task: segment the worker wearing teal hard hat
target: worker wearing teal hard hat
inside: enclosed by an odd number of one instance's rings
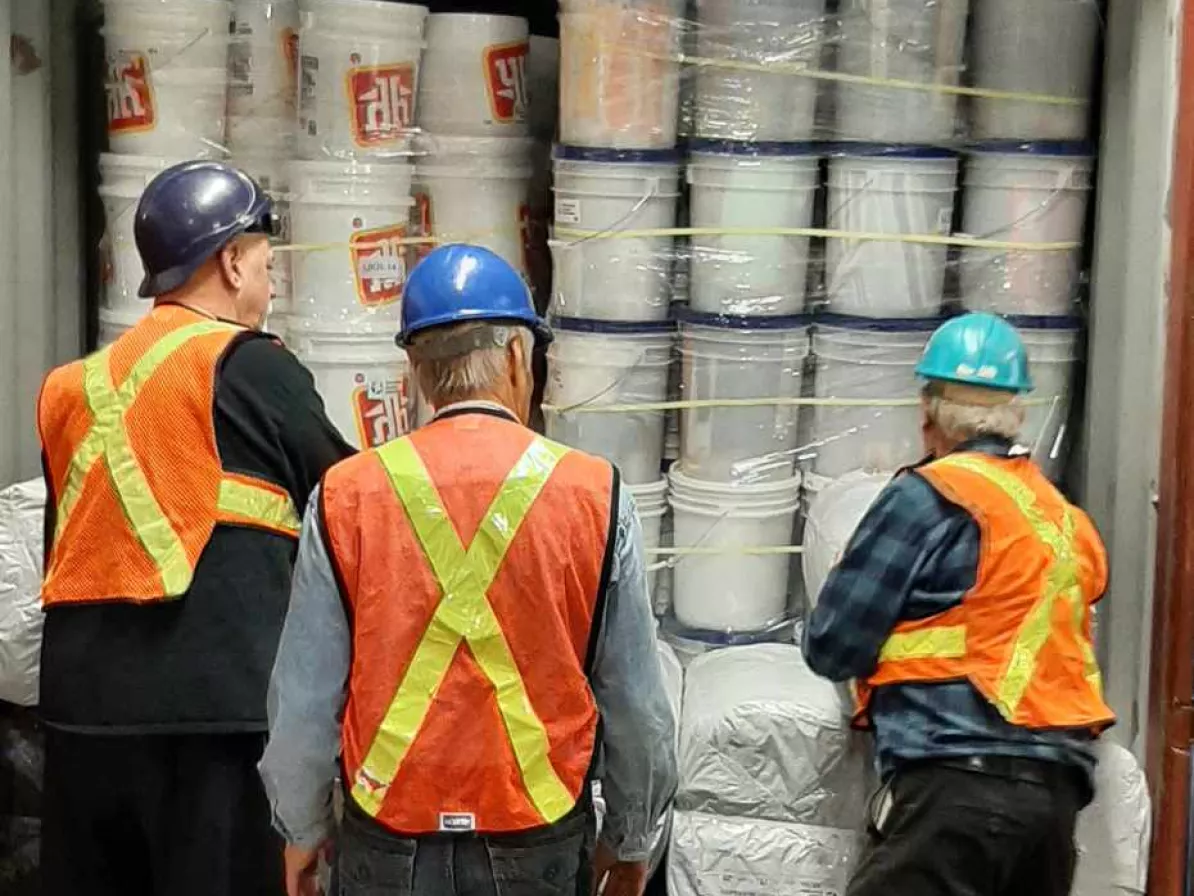
[[[1021,397],[1033,389],[1026,350],[1016,329],[997,315],[972,313],[947,321],[931,337],[916,370],[923,382],[920,413],[927,459],[896,475],[868,510],[823,587],[805,627],[803,649],[810,668],[832,681],[855,681],[855,727],[873,731],[883,785],[871,803],[871,841],[848,886],[847,896],[922,896],[926,886],[941,894],[989,893],[993,896],[1068,896],[1073,878],[1075,815],[1091,799],[1097,737],[1115,718],[1103,699],[1091,638],[1092,609],[1108,584],[1105,548],[1091,520],[1060,493],[1028,456],[1015,447],[1024,413]]]
[[[436,409],[434,420],[412,433],[335,467],[325,476],[300,538],[293,596],[272,684],[276,707],[261,771],[289,846],[286,855],[289,892],[305,892],[333,830],[331,797],[339,753],[347,802],[338,849],[341,896],[363,896],[393,876],[394,856],[407,856],[406,889],[413,896],[446,896],[502,890],[544,892],[547,867],[552,892],[589,893],[595,877],[609,896],[642,896],[652,847],[676,782],[673,713],[664,689],[646,588],[641,529],[632,500],[611,463],[546,440],[527,428],[531,389],[531,347],[552,338],[517,270],[494,253],[473,245],[439,246],[415,267],[405,285],[398,342],[408,353],[421,394]],[[591,779],[600,755],[605,814],[600,841],[594,847]]]

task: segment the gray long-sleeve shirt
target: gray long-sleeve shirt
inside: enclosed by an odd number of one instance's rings
[[[344,706],[351,659],[351,631],[325,547],[317,488],[308,503],[294,575],[292,597],[268,694],[270,737],[260,768],[279,832],[291,843],[309,847],[328,837],[333,829],[332,796],[340,742],[339,716]],[[601,837],[625,862],[647,858],[655,826],[675,792],[674,715],[665,691],[647,594],[641,527],[632,496],[623,487],[617,511],[616,537],[604,612],[590,683],[602,720],[602,789],[607,811]]]

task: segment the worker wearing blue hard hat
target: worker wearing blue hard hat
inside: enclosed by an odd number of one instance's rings
[[[108,347],[49,373],[40,397],[38,415],[48,493],[40,709],[47,726],[41,870],[47,896],[138,893],[165,896],[253,896],[282,892],[282,849],[256,769],[264,744],[268,679],[289,596],[291,567],[306,497],[329,465],[353,452],[325,416],[311,376],[280,343],[260,331],[270,300],[271,200],[249,176],[222,163],[195,161],[168,167],[147,186],[135,212],[134,232],[145,273],[139,294],[154,301],[140,321]]]
[[[417,264],[404,287],[399,344],[407,350],[420,393],[435,408],[434,420],[412,433],[330,469],[312,500],[300,541],[295,588],[272,682],[271,734],[260,769],[287,841],[287,881],[291,896],[307,892],[333,836],[332,791],[338,768],[344,772],[345,812],[336,847],[340,894],[364,896],[386,881],[415,896],[514,891],[588,894],[599,880],[607,896],[641,896],[653,841],[676,782],[673,719],[655,652],[654,625],[647,598],[640,524],[631,498],[609,462],[549,441],[529,430],[532,348],[552,338],[519,274],[504,259],[481,247],[447,244]],[[600,777],[606,810],[600,841],[593,849],[593,778]]]
[[[1108,585],[1105,548],[1090,518],[1065,498],[1016,444],[1032,382],[1025,347],[1014,326],[993,314],[969,313],[945,322],[930,338],[916,371],[923,381],[920,412],[927,459],[897,474],[866,513],[820,593],[805,628],[803,650],[812,670],[835,681],[854,680],[856,727],[873,730],[883,785],[871,802],[870,845],[850,881],[847,896],[918,896],[929,893],[1067,896],[1073,879],[1075,815],[1091,799],[1095,740],[1115,719],[1104,701],[1091,639],[1093,607]]]

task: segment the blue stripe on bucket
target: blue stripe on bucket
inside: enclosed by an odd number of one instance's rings
[[[942,316],[928,318],[869,318],[831,313],[817,314],[812,321],[814,326],[823,326],[860,331],[883,332],[932,332],[949,318]]]
[[[676,319],[682,323],[692,324],[727,329],[756,330],[771,330],[796,329],[809,326],[813,319],[811,315],[766,316],[738,315],[699,312],[686,308],[677,308],[674,312]]]
[[[676,322],[672,320],[638,322],[640,321],[616,321],[585,318],[556,316],[549,320],[553,329],[563,332],[602,333],[611,334],[637,335],[669,333],[676,329]]]
[[[557,160],[571,161],[640,164],[648,163],[665,164],[677,164],[680,160],[680,154],[674,150],[628,150],[593,148],[561,145],[557,144],[553,151],[553,158]]]
[[[848,156],[879,157],[909,159],[954,159],[958,154],[955,150],[934,146],[919,146],[899,144],[837,142],[823,145],[823,152],[830,156]]]
[[[759,142],[707,139],[702,138],[689,141],[686,147],[690,152],[727,155],[778,157],[790,156],[795,157],[819,157],[825,153],[825,145],[821,143],[809,142]]]
[[[1018,329],[1035,330],[1081,330],[1084,326],[1084,319],[1074,316],[1041,316],[1019,315],[1007,315],[1004,319]]]
[[[967,153],[999,153],[1062,157],[1092,157],[1096,154],[1095,145],[1085,141],[1044,141],[998,140],[971,144],[965,147]]]

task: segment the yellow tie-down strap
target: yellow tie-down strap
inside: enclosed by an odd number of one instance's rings
[[[113,489],[135,535],[158,570],[166,597],[177,597],[189,586],[193,571],[181,540],[156,499],[133,451],[124,423],[126,414],[144,385],[170,356],[191,340],[232,327],[222,322],[206,321],[175,329],[154,343],[137,361],[119,387],[114,386],[110,369],[110,347],[88,356],[83,365],[83,385],[85,397],[93,422],[71,459],[57,508],[56,539],[65,529],[80,497],[84,480],[95,464],[102,461],[107,468]]]
[[[1035,535],[1053,554],[1041,594],[1021,623],[996,688],[995,705],[1005,719],[1012,719],[1032,680],[1039,655],[1053,632],[1051,621],[1055,602],[1060,599],[1068,601],[1073,634],[1083,655],[1084,677],[1098,695],[1102,693],[1101,676],[1093,648],[1085,634],[1087,605],[1081,590],[1078,561],[1075,555],[1075,521],[1072,509],[1066,504],[1060,528],[1049,521],[1040,508],[1033,490],[1019,478],[991,462],[972,455],[958,453],[937,462],[982,476],[1007,496],[1025,518]]]
[[[568,449],[537,437],[508,474],[466,551],[422,461],[409,438],[389,442],[377,452],[394,490],[404,507],[441,591],[440,601],[357,774],[351,792],[362,809],[374,816],[379,812],[388,789],[413,744],[462,642],[467,644],[476,662],[494,687],[496,699],[528,796],[545,823],[555,823],[572,809],[576,801],[559,778],[551,761],[548,731],[535,712],[501,626],[486,596],[526,515]]]
[[[296,539],[301,529],[301,521],[293,501],[287,493],[264,483],[258,483],[247,477],[227,475],[221,482],[217,506],[219,522],[234,525],[246,525],[262,528]]]

